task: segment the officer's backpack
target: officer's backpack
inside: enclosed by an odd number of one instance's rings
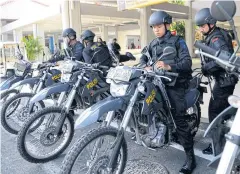
[[[107,66],[111,65],[111,58],[108,48],[105,44],[101,43],[95,43],[91,46],[91,50],[93,50],[94,54],[93,52],[92,61],[94,63],[101,63],[99,64]]]

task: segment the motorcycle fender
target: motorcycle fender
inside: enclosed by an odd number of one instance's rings
[[[79,129],[87,126],[93,123],[97,122],[97,121],[103,114],[108,112],[111,111],[118,110],[123,108],[124,102],[123,98],[115,98],[111,96],[110,97],[103,99],[105,100],[100,101],[87,109],[78,117],[75,123],[75,129]]]
[[[228,117],[230,116],[228,115],[235,115],[237,111],[237,108],[232,108],[234,107],[230,106],[227,108],[218,115],[211,123],[208,127],[206,131],[205,132],[204,137],[207,137],[212,135],[213,133],[214,135],[214,130],[216,130],[216,129],[221,122]]]
[[[25,85],[28,84],[32,87],[39,82],[40,78],[38,77],[33,77],[35,78],[30,78],[22,80],[12,85],[11,89],[13,89],[19,86]]]
[[[0,88],[1,92],[2,90],[6,90],[10,88],[14,83],[18,82],[24,78],[22,77],[13,76],[4,81],[0,84]]]
[[[42,90],[33,96],[30,101],[30,106],[31,106],[36,102],[43,100],[48,96],[52,94],[59,93],[66,91],[69,91],[70,89],[70,85],[67,83],[57,83],[53,85]]]

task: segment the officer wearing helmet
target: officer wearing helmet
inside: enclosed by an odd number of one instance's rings
[[[192,61],[186,44],[184,40],[178,36],[173,36],[169,30],[170,25],[172,22],[172,17],[164,11],[157,11],[152,14],[149,19],[149,24],[153,31],[156,37],[149,45],[148,48],[150,55],[152,58],[153,62],[157,62],[154,68],[159,68],[174,72],[179,74],[175,84],[171,86],[166,85],[166,90],[172,106],[173,110],[173,115],[175,122],[177,126],[176,132],[179,140],[185,151],[187,157],[185,162],[183,166],[179,172],[185,174],[191,173],[196,166],[194,153],[193,148],[193,138],[191,134],[189,125],[184,117],[186,110],[185,92],[188,87],[189,81],[192,77],[191,75],[192,71]],[[159,61],[158,58],[163,54],[163,50],[166,46],[170,46],[175,48],[177,52],[176,56],[171,58],[166,58],[165,60]],[[146,65],[145,69],[151,69],[152,67],[148,66],[149,59],[143,54],[140,61],[141,65]]]
[[[209,116],[209,122],[213,121],[216,117],[220,113],[229,106],[228,101],[228,96],[233,94],[237,80],[236,76],[227,74],[226,70],[222,68],[212,59],[204,57],[205,63],[202,67],[202,71],[205,76],[213,76],[215,80],[215,84],[213,88],[213,96],[210,100],[208,112]],[[196,24],[199,28],[200,32],[205,36],[204,40],[205,44],[212,48],[216,50],[223,50],[231,53],[231,55],[234,51],[232,43],[232,36],[228,32],[228,31],[223,29],[216,26],[216,20],[211,15],[209,8],[204,8],[197,12],[195,19]],[[212,154],[212,148],[210,144],[209,147],[203,150],[203,154]],[[217,154],[219,153],[217,149],[214,150]]]
[[[69,56],[75,58],[75,60],[82,61],[83,61],[83,58],[82,53],[84,48],[83,44],[76,40],[76,32],[72,28],[68,28],[64,30],[63,31],[62,35],[65,47],[67,50],[69,54]],[[54,55],[53,58],[50,59],[49,62],[54,62],[59,61],[64,59],[65,55]]]
[[[109,51],[106,45],[101,42],[93,42],[95,35],[91,30],[86,30],[81,34],[81,38],[85,46],[84,50],[83,51],[83,57],[85,62],[91,64],[97,64],[107,66],[111,66],[112,63]]]

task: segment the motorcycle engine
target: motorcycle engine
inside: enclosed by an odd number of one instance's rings
[[[162,147],[165,143],[165,135],[167,131],[167,129],[165,125],[161,123],[156,124],[158,125],[152,124],[149,128],[149,133],[142,136],[142,140],[144,144],[148,147],[155,148]]]

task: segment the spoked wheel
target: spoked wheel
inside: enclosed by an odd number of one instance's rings
[[[35,94],[27,93],[21,93],[14,95],[14,96],[5,102],[1,110],[1,122],[3,127],[9,132],[15,134],[17,134],[19,130],[20,130],[24,123],[25,122],[29,119],[31,115],[29,113],[29,101],[33,96]],[[33,112],[35,112],[44,108],[44,104],[41,100],[40,102],[35,103],[33,108]]]
[[[16,89],[10,89],[8,90],[7,90],[1,93],[0,96],[0,104],[1,106],[9,99],[15,95],[19,93],[20,92]]]
[[[84,136],[80,139],[73,145],[71,149],[65,157],[61,167],[61,174],[75,174],[79,173],[94,174],[108,174],[109,172],[107,167],[110,161],[110,158],[113,151],[113,144],[115,141],[117,136],[118,130],[110,127],[100,127],[102,128],[95,129],[91,131]],[[110,173],[113,174],[121,174],[125,168],[127,157],[127,145],[124,139],[116,162],[115,161],[114,167]]]
[[[187,113],[189,117],[188,117],[187,121],[190,127],[192,136],[194,137],[196,134],[198,130],[200,124],[201,114],[201,110],[199,102],[198,101],[195,105],[187,110]]]
[[[62,107],[50,107],[42,110],[36,113],[25,123],[23,127],[19,133],[17,140],[18,150],[23,158],[30,162],[35,163],[42,163],[47,162],[54,159],[59,155],[67,148],[71,141],[74,133],[74,122],[72,113],[67,114],[63,125],[60,130],[61,130],[59,134],[56,131],[60,118],[62,115]],[[38,125],[36,128],[36,123]]]

